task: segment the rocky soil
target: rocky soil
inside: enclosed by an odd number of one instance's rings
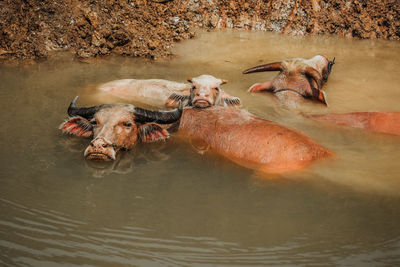
[[[324,0],[200,0],[84,0],[2,0],[0,4],[0,59],[40,59],[50,57],[55,51],[69,50],[81,58],[87,58],[108,55],[112,53],[129,56],[155,58],[171,56],[170,47],[175,43],[195,36],[195,29],[236,28],[271,31],[294,35],[331,34],[352,38],[400,40],[400,0],[368,0],[352,1],[338,0],[334,1]]]

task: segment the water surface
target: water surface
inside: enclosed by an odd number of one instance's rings
[[[198,37],[174,47],[176,58],[156,62],[139,59],[113,58],[95,60],[88,64],[73,60],[68,55],[32,66],[9,67],[0,65],[0,101],[2,108],[0,130],[0,266],[206,266],[327,265],[386,266],[400,264],[400,137],[325,124],[307,119],[301,114],[314,113],[388,110],[399,111],[400,85],[400,42],[350,40],[328,37],[288,37],[262,32],[200,32]],[[245,108],[257,115],[301,130],[337,155],[334,160],[313,165],[303,171],[266,179],[217,155],[197,153],[190,145],[172,137],[168,142],[139,145],[131,151],[123,154],[115,164],[94,165],[83,160],[83,151],[90,141],[61,134],[57,126],[67,117],[66,108],[75,95],[80,95],[79,104],[86,105],[119,100],[111,97],[95,97],[95,85],[116,79],[133,78],[160,78],[183,82],[188,78],[206,73],[229,81],[222,89],[242,99]],[[336,57],[336,63],[325,89],[330,107],[304,102],[295,110],[283,106],[270,94],[248,94],[246,89],[254,83],[272,79],[276,73],[240,74],[244,69],[256,65],[294,57],[309,58],[317,54],[326,54],[329,58]]]

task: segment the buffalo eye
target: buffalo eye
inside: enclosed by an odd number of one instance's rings
[[[96,119],[92,119],[91,121],[90,119],[90,123],[94,126],[98,126],[96,125],[98,124]]]
[[[133,124],[130,122],[123,122],[123,126],[127,127],[131,127]]]

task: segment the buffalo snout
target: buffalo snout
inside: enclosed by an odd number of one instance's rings
[[[92,140],[88,147],[87,148],[84,153],[85,158],[92,160],[106,161],[115,160],[116,156],[116,152],[112,143],[106,139],[104,138],[97,138],[93,140]]]

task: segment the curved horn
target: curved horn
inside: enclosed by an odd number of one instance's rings
[[[67,112],[70,117],[76,116],[80,116],[85,118],[87,119],[91,119],[98,110],[99,110],[100,106],[96,106],[85,108],[87,107],[83,107],[79,108],[75,106],[76,102],[77,102],[78,96],[76,96],[72,101],[68,108]]]
[[[170,111],[153,111],[135,107],[133,112],[135,116],[137,121],[144,123],[149,122],[153,122],[163,124],[169,124],[175,122],[180,119],[180,118],[182,114],[182,103],[183,102],[179,101],[179,106],[177,109]]]
[[[275,63],[270,63],[253,67],[248,69],[244,71],[243,70],[243,74],[253,73],[256,72],[273,71],[280,71],[282,70],[281,66],[281,62],[273,62]]]

